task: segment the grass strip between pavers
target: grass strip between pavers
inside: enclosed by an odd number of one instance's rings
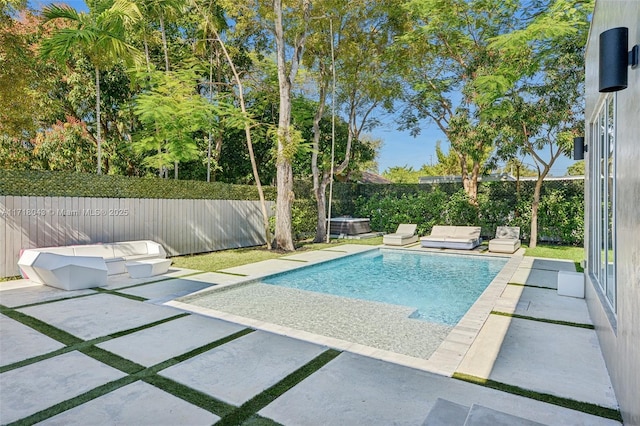
[[[94,359],[128,374],[126,377],[107,383],[78,396],[72,398],[12,423],[12,425],[31,425],[104,395],[138,380],[142,380],[188,402],[222,417],[237,408],[200,392],[166,378],[156,375],[158,371],[165,369],[254,331],[250,329],[244,329],[238,332],[148,368],[103,349],[96,347],[94,343],[103,339],[96,339],[61,349],[62,353],[76,350]],[[56,352],[49,353],[43,359],[51,357]],[[185,316],[182,314],[172,318]]]
[[[15,306],[11,309],[19,309],[36,306],[48,304],[63,301],[93,296],[97,294],[97,291],[92,293],[84,294],[80,295],[65,297],[37,302],[18,306]]]
[[[332,360],[338,356],[341,352],[333,349],[328,349],[308,363],[287,376],[279,382],[262,392],[243,404],[231,413],[223,417],[220,421],[215,424],[218,426],[233,426],[242,424],[256,414],[260,410],[315,372]]]
[[[222,417],[233,411],[236,407],[224,402],[204,393],[165,377],[157,375],[142,376],[143,381],[158,388],[191,404],[217,415],[217,416]]]
[[[27,315],[17,312],[10,308],[5,308],[2,313],[23,324],[29,326],[35,330],[49,337],[66,344],[66,347],[0,367],[0,373],[23,367],[40,361],[67,353],[76,350],[91,356],[86,351],[94,345],[152,327],[180,318],[191,315],[187,312],[130,329],[118,332],[105,336],[86,341],[75,337],[66,332]],[[66,339],[78,339],[73,343],[66,343],[61,341],[59,337]],[[15,313],[16,317],[10,316],[9,312]],[[39,328],[43,323],[46,327]],[[127,372],[130,370],[121,370]]]
[[[243,422],[241,426],[283,426],[283,425],[271,419],[265,418],[260,416],[256,414],[245,421]]]
[[[174,280],[187,278],[205,273],[204,271],[198,271],[187,274],[179,276],[171,277],[166,277],[160,278],[156,280],[143,282],[141,283],[124,286],[116,289],[111,289],[99,288],[104,292],[118,292],[122,290],[129,289],[162,282]]]
[[[601,417],[622,422],[622,417],[620,411],[610,408],[597,405],[592,403],[584,402],[526,389],[520,387],[499,382],[471,375],[455,372],[452,377],[459,380],[483,386],[505,392],[525,397],[547,403],[570,409]]]
[[[515,318],[523,319],[540,322],[559,325],[575,327],[579,328],[595,330],[594,325],[590,324],[578,323],[566,321],[540,318],[523,315],[513,313],[509,313],[497,311],[491,311],[491,314],[496,315]]]
[[[182,354],[169,359],[147,368],[150,373],[155,373],[187,360],[210,350],[227,343],[251,333],[255,331],[254,329],[246,328],[227,336]]]
[[[33,317],[10,308],[0,306],[0,313],[23,324],[35,330],[68,346],[75,345],[83,342],[83,340],[65,331],[59,329]]]
[[[95,288],[98,293],[108,294],[118,296],[132,300],[142,302],[149,300],[143,297],[131,295],[119,292],[120,291],[114,290],[110,290],[99,288]]]
[[[523,287],[540,289],[545,290],[557,291],[557,289],[550,287],[545,287],[527,284],[508,282],[507,285]]]
[[[32,425],[42,421],[83,404],[134,382],[137,380],[134,376],[127,376],[122,378],[105,384],[95,388],[82,394],[52,406],[26,417],[8,424],[7,426],[23,426]]]

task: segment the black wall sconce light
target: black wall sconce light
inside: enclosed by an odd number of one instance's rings
[[[630,66],[635,69],[638,66],[640,53],[640,45],[635,45],[628,53],[628,28],[624,27],[616,27],[601,33],[599,40],[599,92],[613,92],[626,89],[628,82],[628,67]]]
[[[584,154],[588,149],[584,142],[584,137],[576,137],[573,139],[574,147],[574,160],[583,160],[584,158]]]

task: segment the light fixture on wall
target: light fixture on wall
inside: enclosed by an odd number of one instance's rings
[[[584,158],[584,154],[588,149],[588,148],[584,143],[584,137],[576,137],[573,139],[574,147],[574,160],[583,160]]]
[[[601,33],[599,40],[599,92],[613,92],[626,89],[628,80],[628,66],[635,68],[638,66],[640,53],[640,46],[636,45],[628,52],[628,27],[616,27]]]

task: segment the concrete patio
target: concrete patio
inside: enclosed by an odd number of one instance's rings
[[[553,290],[558,271],[574,267],[571,263],[514,256],[515,265],[490,306],[491,313],[468,342],[449,374],[428,370],[433,361],[403,356],[398,364],[374,347],[349,350],[313,333],[242,317],[229,311],[224,319],[197,314],[184,302],[167,307],[166,302],[196,292],[204,294],[213,286],[222,287],[246,280],[372,248],[352,245],[301,254],[223,271],[246,276],[173,269],[166,275],[145,280],[111,279],[105,288],[70,292],[33,284],[26,280],[0,283],[0,424],[189,424],[380,425],[465,424],[474,425],[512,424],[615,425],[617,421],[557,405],[558,401],[579,401],[616,412],[617,404],[584,300],[560,296]],[[533,392],[529,397],[472,383],[467,377]],[[551,395],[556,404],[545,403],[534,395]]]

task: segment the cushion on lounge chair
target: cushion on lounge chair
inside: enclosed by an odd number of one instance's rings
[[[481,227],[465,226],[445,226],[435,225],[430,235],[420,238],[422,247],[441,248],[466,249],[464,250],[472,249],[479,245],[481,241],[480,235],[481,231]]]
[[[498,226],[496,230],[495,238],[500,239],[519,239],[520,235],[520,228],[516,227]]]
[[[520,227],[514,227],[498,226],[496,232],[496,237],[489,242],[489,252],[507,253],[510,254],[515,252],[522,245],[519,238],[520,234]]]
[[[404,245],[419,241],[418,240],[418,236],[414,234],[417,226],[418,225],[412,224],[400,224],[397,229],[395,233],[386,235],[383,238],[383,244],[388,245]]]

